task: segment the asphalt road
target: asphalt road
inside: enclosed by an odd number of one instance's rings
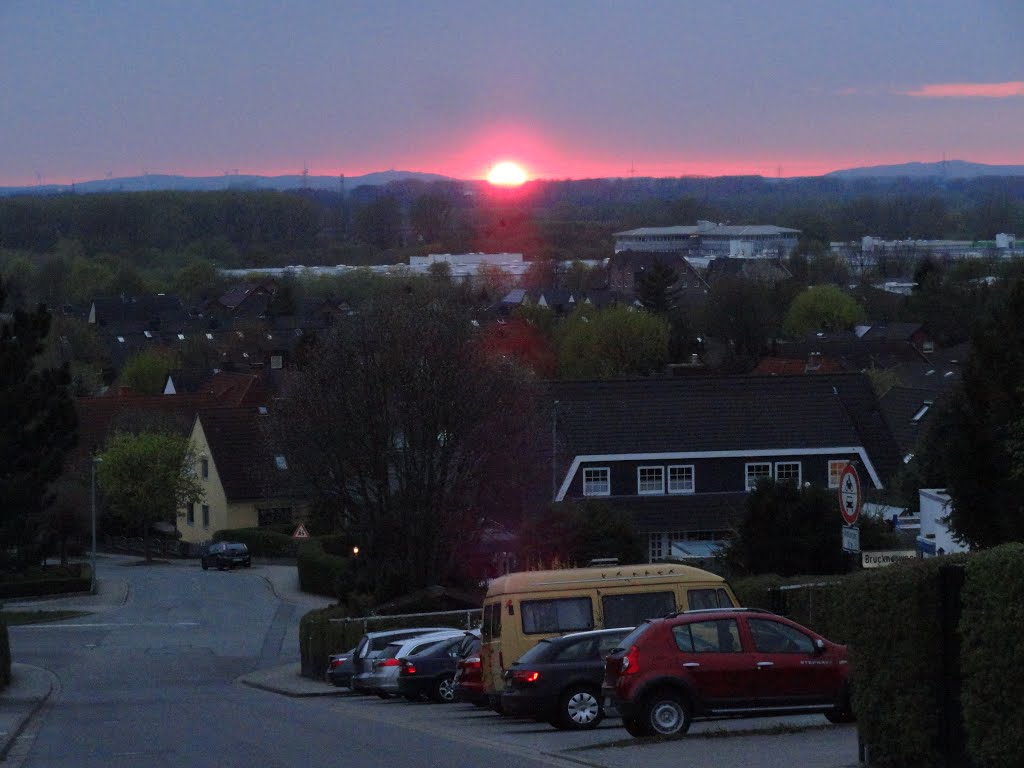
[[[100,563],[100,579],[127,583],[124,602],[89,616],[51,624],[14,627],[10,630],[14,660],[50,669],[59,679],[59,688],[31,724],[33,743],[19,768],[158,768],[164,766],[321,766],[498,767],[643,765],[649,767],[692,765],[834,768],[855,763],[856,737],[853,726],[827,727],[822,718],[786,722],[805,728],[797,733],[772,731],[772,724],[751,727],[751,721],[695,724],[690,739],[660,743],[637,743],[612,719],[590,733],[559,733],[545,724],[511,720],[465,705],[433,705],[363,697],[291,698],[237,684],[240,675],[297,661],[298,621],[308,607],[280,599],[260,575],[261,565],[227,572],[203,571],[195,564],[124,566],[114,561]],[[719,733],[724,726],[734,735],[702,739],[701,734]]]

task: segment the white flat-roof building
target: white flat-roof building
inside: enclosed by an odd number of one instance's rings
[[[795,248],[801,231],[772,225],[730,225],[701,220],[693,226],[651,227],[634,229],[614,234],[616,253],[628,250],[653,252],[683,252],[690,256],[708,259],[720,257],[747,258],[786,258]]]

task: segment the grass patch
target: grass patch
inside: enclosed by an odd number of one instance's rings
[[[5,610],[0,613],[0,618],[9,626],[45,623],[92,615],[89,611],[64,610],[11,611]]]

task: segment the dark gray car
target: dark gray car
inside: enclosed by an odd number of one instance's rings
[[[423,627],[373,632],[369,632],[363,635],[358,644],[352,657],[352,676],[350,685],[353,690],[360,692],[370,692],[363,681],[373,672],[372,663],[388,645],[391,641],[453,629],[449,627]]]

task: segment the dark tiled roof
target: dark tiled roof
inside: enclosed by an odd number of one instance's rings
[[[935,404],[943,394],[930,389],[896,386],[884,394],[880,400],[881,407],[902,454],[911,453],[927,426],[935,410]]]
[[[837,373],[842,372],[846,369],[839,360],[823,357],[812,363],[810,359],[794,359],[774,357],[764,357],[758,364],[752,373],[756,375],[789,375]]]
[[[826,374],[811,376],[715,376],[571,382],[550,382],[550,398],[557,401],[557,430],[570,458],[579,455],[608,455],[681,451],[737,451],[762,449],[864,446],[883,479],[895,468],[899,453],[867,378],[862,374]]]
[[[890,368],[902,362],[915,361],[922,361],[924,357],[919,350],[907,341],[896,341],[885,339],[872,340],[859,338],[851,332],[812,334],[801,341],[779,344],[772,350],[775,357],[805,359],[815,351],[826,357],[841,358],[857,370],[862,370],[873,367],[878,368]]]
[[[263,420],[270,418],[255,407],[215,408],[202,410],[197,417],[202,428],[228,501],[232,502],[249,500],[283,498],[301,495],[300,484],[293,470],[287,467],[287,459],[284,469],[279,468],[275,453],[265,433]]]
[[[640,533],[672,531],[686,532],[734,530],[742,518],[748,493],[708,493],[689,495],[646,497],[642,499],[624,497],[610,498],[607,503],[610,507],[631,512],[635,529]]]
[[[861,336],[862,340],[873,341],[879,339],[889,341],[909,341],[914,335],[923,330],[922,324],[910,322],[890,322],[874,323],[869,322],[861,324],[868,328]]]
[[[929,390],[935,393],[948,391],[961,380],[961,365],[941,361],[939,362],[907,362],[896,366],[891,370],[898,377],[900,386],[904,387]]]

